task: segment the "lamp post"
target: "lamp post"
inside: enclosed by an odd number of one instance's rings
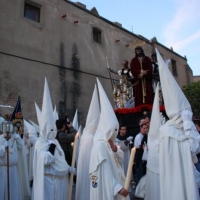
[[[7,141],[8,144],[10,138],[11,138],[11,134],[13,133],[13,126],[11,120],[10,122],[8,116],[6,116],[5,120],[6,118],[6,120],[2,122],[1,127],[2,135],[3,133],[4,137]],[[7,145],[6,149],[7,159],[7,186],[8,200],[10,200],[10,184],[9,179],[10,181],[9,166],[9,145]]]

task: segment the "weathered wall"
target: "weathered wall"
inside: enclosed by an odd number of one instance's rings
[[[157,42],[156,44],[154,43],[155,48],[156,48],[162,53],[163,57],[165,60],[172,59],[176,61],[177,76],[174,76],[174,77],[178,83],[181,88],[186,85],[194,81],[192,77],[193,73],[191,69],[189,67],[186,59],[180,56],[178,56],[175,52],[173,55],[172,51],[161,45],[160,46]],[[172,73],[172,62],[170,62],[170,64],[169,68]]]
[[[52,98],[53,105],[56,105],[60,115],[67,114],[72,118],[77,107],[79,112],[79,119],[81,124],[84,125],[85,120],[94,87],[96,77],[99,77],[109,97],[111,103],[113,103],[112,90],[106,65],[106,57],[107,57],[111,68],[116,70],[121,68],[121,63],[123,59],[130,61],[134,55],[134,50],[135,46],[142,45],[146,55],[150,56],[154,48],[150,42],[123,29],[102,18],[91,14],[87,11],[79,8],[75,6],[71,3],[60,0],[35,0],[31,1],[41,5],[41,22],[37,23],[23,17],[24,7],[24,0],[0,1],[0,100],[0,104],[8,104],[14,106],[19,92],[22,98],[22,105],[24,118],[36,121],[34,102],[37,102],[41,108],[44,83],[44,77],[47,77]],[[102,30],[102,45],[93,41],[92,29],[94,26]],[[184,85],[184,81],[180,75],[177,80],[180,85]],[[67,18],[61,19],[61,13],[67,13]],[[1,108],[0,112],[3,114],[9,111]],[[79,24],[73,24],[74,20],[78,20]],[[183,65],[182,61],[178,61],[177,65]],[[117,75],[112,75],[113,78],[118,78]],[[165,57],[172,57],[172,53]],[[119,43],[114,42],[119,39]],[[128,43],[129,47],[124,46]],[[78,55],[78,60],[75,56]]]

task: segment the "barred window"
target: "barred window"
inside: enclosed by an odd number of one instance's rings
[[[32,5],[28,3],[25,3],[24,10],[24,17],[39,23],[40,21],[40,7],[37,7]]]
[[[101,44],[101,30],[95,27],[93,29],[93,41],[98,43]]]
[[[177,70],[176,61],[172,59],[172,72],[173,76],[176,76],[177,78]]]

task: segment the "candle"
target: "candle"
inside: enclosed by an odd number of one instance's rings
[[[132,168],[133,164],[136,151],[136,150],[135,146],[134,148],[132,148],[130,157],[129,162],[127,173],[126,177],[125,184],[124,188],[127,190],[129,189],[130,180],[132,171]],[[126,200],[126,197],[123,197],[123,200]]]
[[[10,132],[10,125],[8,124],[6,124],[6,132]]]
[[[75,166],[76,153],[78,144],[79,134],[80,133],[77,133],[74,140],[73,147],[73,151],[72,160],[71,167],[74,168]],[[73,177],[74,176],[72,172],[70,175],[69,189],[68,194],[68,200],[71,200],[72,194]]]

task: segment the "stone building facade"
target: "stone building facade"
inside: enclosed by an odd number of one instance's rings
[[[196,82],[200,81],[200,76],[193,76],[193,81]]]
[[[77,108],[78,110],[80,123],[84,125],[95,82],[98,76],[109,97],[111,102],[113,102],[111,82],[107,68],[106,56],[109,65],[112,69],[116,70],[121,68],[121,62],[125,59],[129,61],[135,56],[134,48],[139,45],[143,48],[146,55],[150,57],[156,46],[165,59],[173,59],[173,68],[177,82],[182,86],[192,82],[192,71],[187,63],[187,59],[181,56],[157,42],[156,38],[149,40],[139,35],[137,35],[123,28],[121,24],[109,21],[98,14],[96,8],[88,10],[84,4],[60,0],[11,0],[7,1],[1,1],[0,6],[0,104],[6,104],[14,106],[19,92],[22,100],[22,111],[25,119],[31,119],[36,122],[36,115],[34,105],[36,101],[41,109],[44,81],[45,76],[48,81],[53,104],[56,105],[60,116],[66,114],[72,118]],[[10,111],[0,107],[0,112],[3,114]],[[112,79],[118,79],[117,75],[112,75]]]

